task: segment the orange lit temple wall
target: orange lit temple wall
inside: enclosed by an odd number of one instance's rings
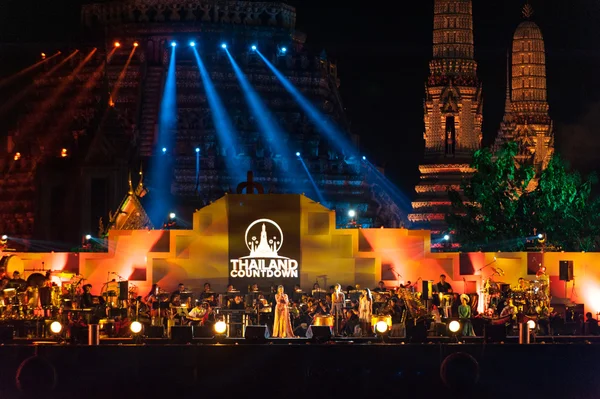
[[[335,229],[335,213],[303,196],[300,200],[300,233],[301,257],[300,276],[302,288],[308,292],[316,280],[323,286],[325,275],[327,285],[339,283],[343,286],[358,284],[362,287],[375,287],[380,279],[389,286],[421,280],[438,280],[441,273],[446,274],[455,291],[477,293],[483,281],[494,273],[494,269],[502,271],[504,275],[492,277],[497,281],[515,285],[519,276],[534,281],[538,263],[543,263],[551,279],[551,291],[554,298],[569,298],[575,303],[584,303],[587,310],[597,313],[600,308],[600,253],[567,253],[553,252],[541,254],[521,253],[430,253],[429,231],[400,229]],[[33,273],[43,273],[44,268],[82,274],[92,286],[96,295],[108,279],[122,277],[136,286],[140,295],[146,295],[154,281],[170,292],[180,282],[185,283],[192,291],[200,292],[205,281],[211,282],[214,290],[224,290],[228,281],[229,242],[228,233],[228,201],[227,196],[194,213],[192,230],[110,231],[107,253],[4,253],[8,271],[19,270],[27,277]],[[574,281],[568,283],[565,296],[565,283],[558,280],[560,260],[572,260],[574,265]],[[272,200],[273,196],[265,195],[265,201]]]

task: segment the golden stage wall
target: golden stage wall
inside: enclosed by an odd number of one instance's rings
[[[343,286],[358,284],[362,287],[374,287],[381,278],[391,287],[401,282],[423,280],[438,280],[441,273],[446,274],[455,291],[477,293],[482,281],[492,275],[494,268],[504,270],[504,277],[493,278],[514,285],[519,277],[533,280],[536,276],[528,273],[528,268],[543,262],[551,278],[551,291],[554,298],[569,298],[575,303],[584,303],[587,311],[597,313],[600,308],[600,253],[569,253],[553,252],[535,255],[530,253],[430,253],[430,231],[399,229],[335,229],[335,212],[303,196],[297,196],[300,203],[301,287],[308,292],[317,279],[321,286],[339,283]],[[62,270],[82,274],[93,286],[93,293],[98,293],[107,280],[120,276],[138,287],[139,295],[146,295],[154,281],[171,292],[180,281],[198,293],[205,282],[210,282],[216,291],[224,291],[228,282],[229,258],[228,213],[229,201],[244,201],[245,195],[228,195],[193,214],[193,230],[110,231],[107,241],[108,252],[104,253],[4,253],[5,257],[13,255],[6,263],[11,274],[13,270],[25,271],[25,279],[36,269]],[[559,260],[572,260],[574,264],[574,280],[568,283],[566,295],[564,282],[559,281]],[[254,195],[262,201],[278,201],[278,195]],[[469,274],[461,274],[461,264],[469,263]],[[244,291],[246,287],[236,287]]]

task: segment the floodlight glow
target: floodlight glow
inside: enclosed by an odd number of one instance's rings
[[[300,152],[296,152],[296,156],[300,157],[299,156],[302,154]]]
[[[142,327],[143,327],[141,323],[137,321],[133,321],[130,326],[130,331],[134,334],[138,334],[142,331]]]
[[[201,152],[200,151],[200,148],[196,148],[195,151],[197,153]]]
[[[214,331],[218,334],[223,334],[225,333],[227,329],[227,325],[224,321],[220,320],[221,321],[217,321],[214,326]]]
[[[166,153],[167,149],[166,147],[163,147],[162,150],[163,153]]]
[[[254,52],[257,48],[257,46],[256,45],[252,45],[251,48]]]
[[[348,212],[348,216],[352,218],[356,216],[356,212],[353,210],[349,210]]]
[[[172,41],[171,44],[172,47],[174,47],[178,44],[174,41]]]
[[[284,54],[287,50],[287,48],[286,47],[282,47],[281,50]]]
[[[536,328],[536,322],[533,320],[531,319],[527,321],[527,325],[530,330],[532,330]]]
[[[455,333],[459,331],[460,329],[460,322],[455,320],[454,320],[449,323],[449,330],[453,333]]]
[[[57,321],[53,321],[50,325],[50,331],[54,334],[60,334],[63,328],[62,324],[61,323]]]
[[[176,214],[173,212],[172,211],[169,215],[170,219],[174,219],[176,218]]]
[[[375,326],[376,331],[381,334],[382,334],[388,331],[388,325],[386,321],[378,321]]]
[[[89,234],[87,234],[85,237],[86,240],[89,240],[93,237]]]
[[[194,41],[190,41],[189,44],[191,47],[195,47],[196,43]]]
[[[8,238],[8,236],[6,235],[2,235],[1,239],[4,241],[6,241]]]
[[[139,43],[138,42],[134,42],[133,45],[134,47],[138,47],[139,45]]]
[[[543,238],[543,234],[540,233],[537,235],[538,239],[542,239]]]
[[[221,48],[226,49],[227,47],[226,43],[222,43],[221,46]]]
[[[363,156],[362,159],[365,160],[366,160],[366,156]]]
[[[450,239],[450,236],[446,234],[446,236],[445,234],[443,238],[446,242],[447,241]]]
[[[120,41],[119,43],[118,41],[114,43],[114,47],[120,47],[121,46]]]

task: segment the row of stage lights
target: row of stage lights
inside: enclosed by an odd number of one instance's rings
[[[282,47],[278,50],[282,53],[286,53],[287,52],[287,48],[286,47]],[[196,47],[196,43],[195,41],[191,41],[188,43],[190,47]],[[121,43],[117,41],[115,42],[114,43],[114,47],[118,48],[121,47]],[[255,45],[251,45],[250,49],[253,51],[257,51],[258,47]],[[172,46],[170,47],[174,47],[178,46],[176,41],[171,41],[170,45]],[[219,46],[223,49],[227,49],[227,43],[223,43]],[[135,47],[139,47],[139,43],[137,41],[133,43],[134,48]]]

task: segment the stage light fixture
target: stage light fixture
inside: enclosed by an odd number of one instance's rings
[[[381,320],[377,322],[375,326],[376,332],[380,334],[383,334],[387,332],[389,327],[387,322],[382,320]]]
[[[130,325],[130,330],[133,334],[137,334],[141,333],[143,326],[139,321],[133,321]]]
[[[449,330],[453,333],[457,333],[460,329],[460,322],[455,320],[454,320],[449,323]]]
[[[366,156],[363,156],[362,159],[366,161]]]
[[[226,43],[222,43],[221,46],[221,48],[226,49],[227,48],[227,44]]]
[[[215,333],[219,334],[223,334],[225,333],[227,329],[227,325],[224,321],[220,320],[215,323],[214,328]]]
[[[450,237],[447,233],[446,236],[445,234],[443,238],[445,241],[449,241]]]
[[[89,240],[93,237],[89,234],[87,234],[85,237],[86,240]]]
[[[118,47],[117,48],[121,46],[120,42],[116,41],[115,43],[114,41],[114,47]]]
[[[300,152],[296,152],[296,156],[299,157],[300,157],[301,153]]]
[[[172,47],[174,47],[178,44],[174,41],[172,41],[171,44]]]
[[[527,325],[530,330],[534,330],[536,327],[537,326],[535,320],[533,320],[531,319],[527,321]]]
[[[543,234],[539,233],[537,236],[538,239],[542,239],[543,238]]]
[[[354,218],[356,216],[356,212],[354,210],[350,210],[348,211],[348,215],[350,218]]]
[[[53,321],[50,325],[50,330],[52,333],[57,335],[61,333],[63,328],[62,324],[61,323],[57,321]]]
[[[189,44],[191,47],[195,47],[196,44],[195,41],[190,41]]]
[[[139,44],[137,41],[133,43],[134,48],[135,47],[138,47],[139,45]]]
[[[257,46],[256,45],[252,45],[251,48],[252,51],[256,51],[257,50]]]
[[[44,59],[46,58],[46,54],[42,52],[41,54],[41,58]]]
[[[196,148],[195,151],[197,153],[201,152],[200,151],[200,148]]]
[[[287,52],[287,48],[286,47],[282,47],[281,50],[281,52],[286,53]]]
[[[166,147],[163,147],[162,150],[163,153],[166,153],[167,149]]]
[[[20,152],[16,152],[14,156],[14,160],[16,161],[20,159],[21,155]]]
[[[172,211],[169,215],[170,220],[171,219],[175,219],[176,218],[176,214],[173,212]]]
[[[1,238],[2,241],[6,241],[8,238],[8,236],[6,235],[2,235]]]
[[[66,148],[63,148],[61,151],[61,157],[65,158],[66,157],[68,156],[68,152]]]

